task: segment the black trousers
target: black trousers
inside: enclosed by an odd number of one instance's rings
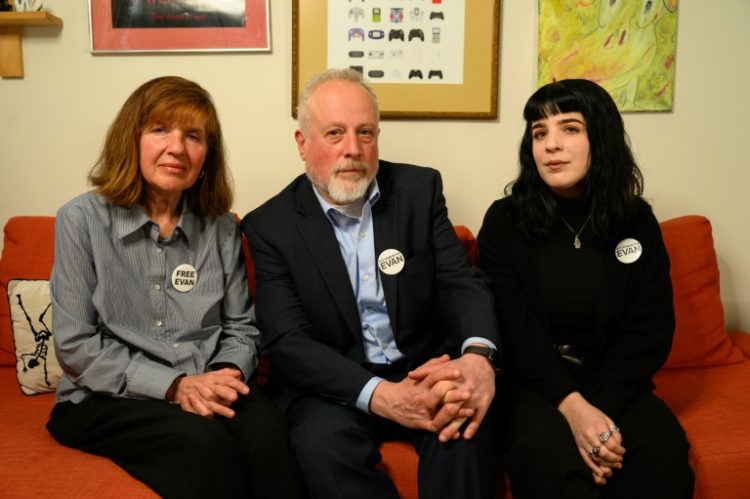
[[[581,458],[568,423],[555,406],[523,387],[515,386],[505,388],[506,402],[498,405],[503,408],[501,430],[504,464],[509,475],[513,499],[535,498],[633,498],[642,499],[655,498],[688,499],[693,497],[694,475],[688,463],[688,444],[684,431],[673,414],[663,401],[650,392],[633,401],[615,421],[621,430],[626,451],[622,469],[616,470],[603,487],[593,483],[591,471]]]
[[[329,499],[336,498],[377,499],[398,498],[397,492],[388,475],[375,467],[381,460],[379,445],[382,441],[405,440],[412,442],[419,456],[418,485],[420,498],[493,498],[497,476],[497,465],[490,418],[485,419],[478,433],[469,441],[462,439],[444,443],[439,442],[436,434],[404,428],[392,422],[334,402],[325,401],[313,396],[305,396],[295,401],[286,412],[293,446],[299,460],[308,491],[313,498]]]
[[[47,428],[54,438],[64,445],[109,458],[165,498],[304,498],[304,490],[298,466],[290,446],[287,429],[279,412],[263,394],[259,386],[251,381],[249,395],[240,398],[232,407],[236,414],[234,418],[208,418],[183,411],[180,406],[157,400],[118,399],[102,396],[93,396],[78,404],[65,402],[55,405]]]

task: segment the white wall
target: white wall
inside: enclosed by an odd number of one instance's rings
[[[271,0],[272,53],[107,55],[92,56],[88,51],[88,17],[86,0],[45,0],[45,6],[64,21],[63,29],[27,28],[23,39],[25,78],[0,80],[0,225],[13,215],[53,214],[63,202],[88,188],[84,179],[99,151],[106,129],[126,97],[141,83],[157,75],[178,74],[197,81],[212,93],[220,111],[236,185],[235,211],[244,214],[281,189],[302,167],[293,144],[294,123],[290,116],[291,96],[291,1]],[[712,220],[722,279],[722,293],[729,327],[750,330],[750,232],[747,219],[750,215],[750,99],[746,90],[750,77],[750,32],[744,27],[750,20],[749,0],[681,0],[679,7],[676,89],[674,113],[630,114],[624,118],[646,180],[646,191],[659,219],[694,213],[706,215]],[[520,116],[523,103],[535,88],[537,16],[537,0],[502,0],[499,119],[495,121],[387,121],[382,123],[381,157],[432,166],[442,171],[452,220],[478,231],[485,210],[515,173],[518,143],[523,129]]]

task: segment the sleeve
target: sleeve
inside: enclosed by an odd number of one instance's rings
[[[477,268],[470,263],[466,251],[458,238],[448,215],[440,174],[436,172],[432,208],[433,239],[436,262],[436,289],[441,317],[448,330],[454,332],[456,347],[462,350],[468,342],[489,344],[498,350],[497,358],[501,359],[502,351],[498,325],[493,300],[486,276]]]
[[[361,391],[372,377],[371,373],[355,362],[317,338],[327,333],[319,330],[308,318],[298,292],[292,272],[281,248],[272,242],[272,233],[277,227],[273,220],[258,221],[250,214],[242,221],[242,229],[248,239],[256,271],[256,309],[262,332],[262,353],[270,358],[274,378],[278,377],[296,390],[334,400],[355,407]]]
[[[244,379],[248,379],[258,365],[258,349],[257,344],[260,340],[260,334],[255,322],[255,316],[248,290],[247,275],[238,224],[229,214],[219,220],[218,237],[225,284],[221,310],[222,331],[216,353],[208,363],[208,369],[220,368],[227,364],[233,365],[242,371]]]
[[[507,205],[497,201],[488,210],[478,236],[478,265],[487,274],[495,301],[505,355],[504,359],[505,373],[512,381],[523,384],[554,405],[567,394],[580,389],[578,385],[571,377],[554,350],[544,310],[539,306],[530,280],[532,271],[520,234],[512,224],[506,210]]]
[[[626,293],[616,298],[622,303],[622,309],[618,311],[616,320],[612,321],[614,330],[604,332],[606,340],[600,369],[593,377],[592,382],[584,394],[590,402],[614,419],[620,415],[627,403],[644,391],[653,388],[652,377],[668,358],[674,332],[675,323],[669,258],[662,237],[659,225],[647,204],[637,222],[642,252],[641,258],[627,270],[627,276],[621,288],[615,290],[617,294]]]
[[[57,213],[55,229],[55,258],[50,282],[56,354],[63,370],[73,383],[91,391],[115,397],[138,397],[163,398],[172,381],[182,373],[176,370],[153,361],[141,352],[132,349],[113,335],[106,332],[106,327],[99,323],[99,315],[93,300],[97,285],[96,251],[93,246],[85,208],[75,205],[67,205]]]

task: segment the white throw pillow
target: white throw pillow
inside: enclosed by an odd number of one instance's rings
[[[54,391],[61,375],[62,371],[55,355],[52,333],[52,312],[48,280],[18,280],[8,281],[7,290],[17,363],[17,378],[23,392],[28,395]]]

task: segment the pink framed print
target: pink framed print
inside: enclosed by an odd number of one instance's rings
[[[89,0],[90,48],[93,53],[122,52],[152,52],[175,51],[193,52],[210,51],[270,51],[269,0]]]

